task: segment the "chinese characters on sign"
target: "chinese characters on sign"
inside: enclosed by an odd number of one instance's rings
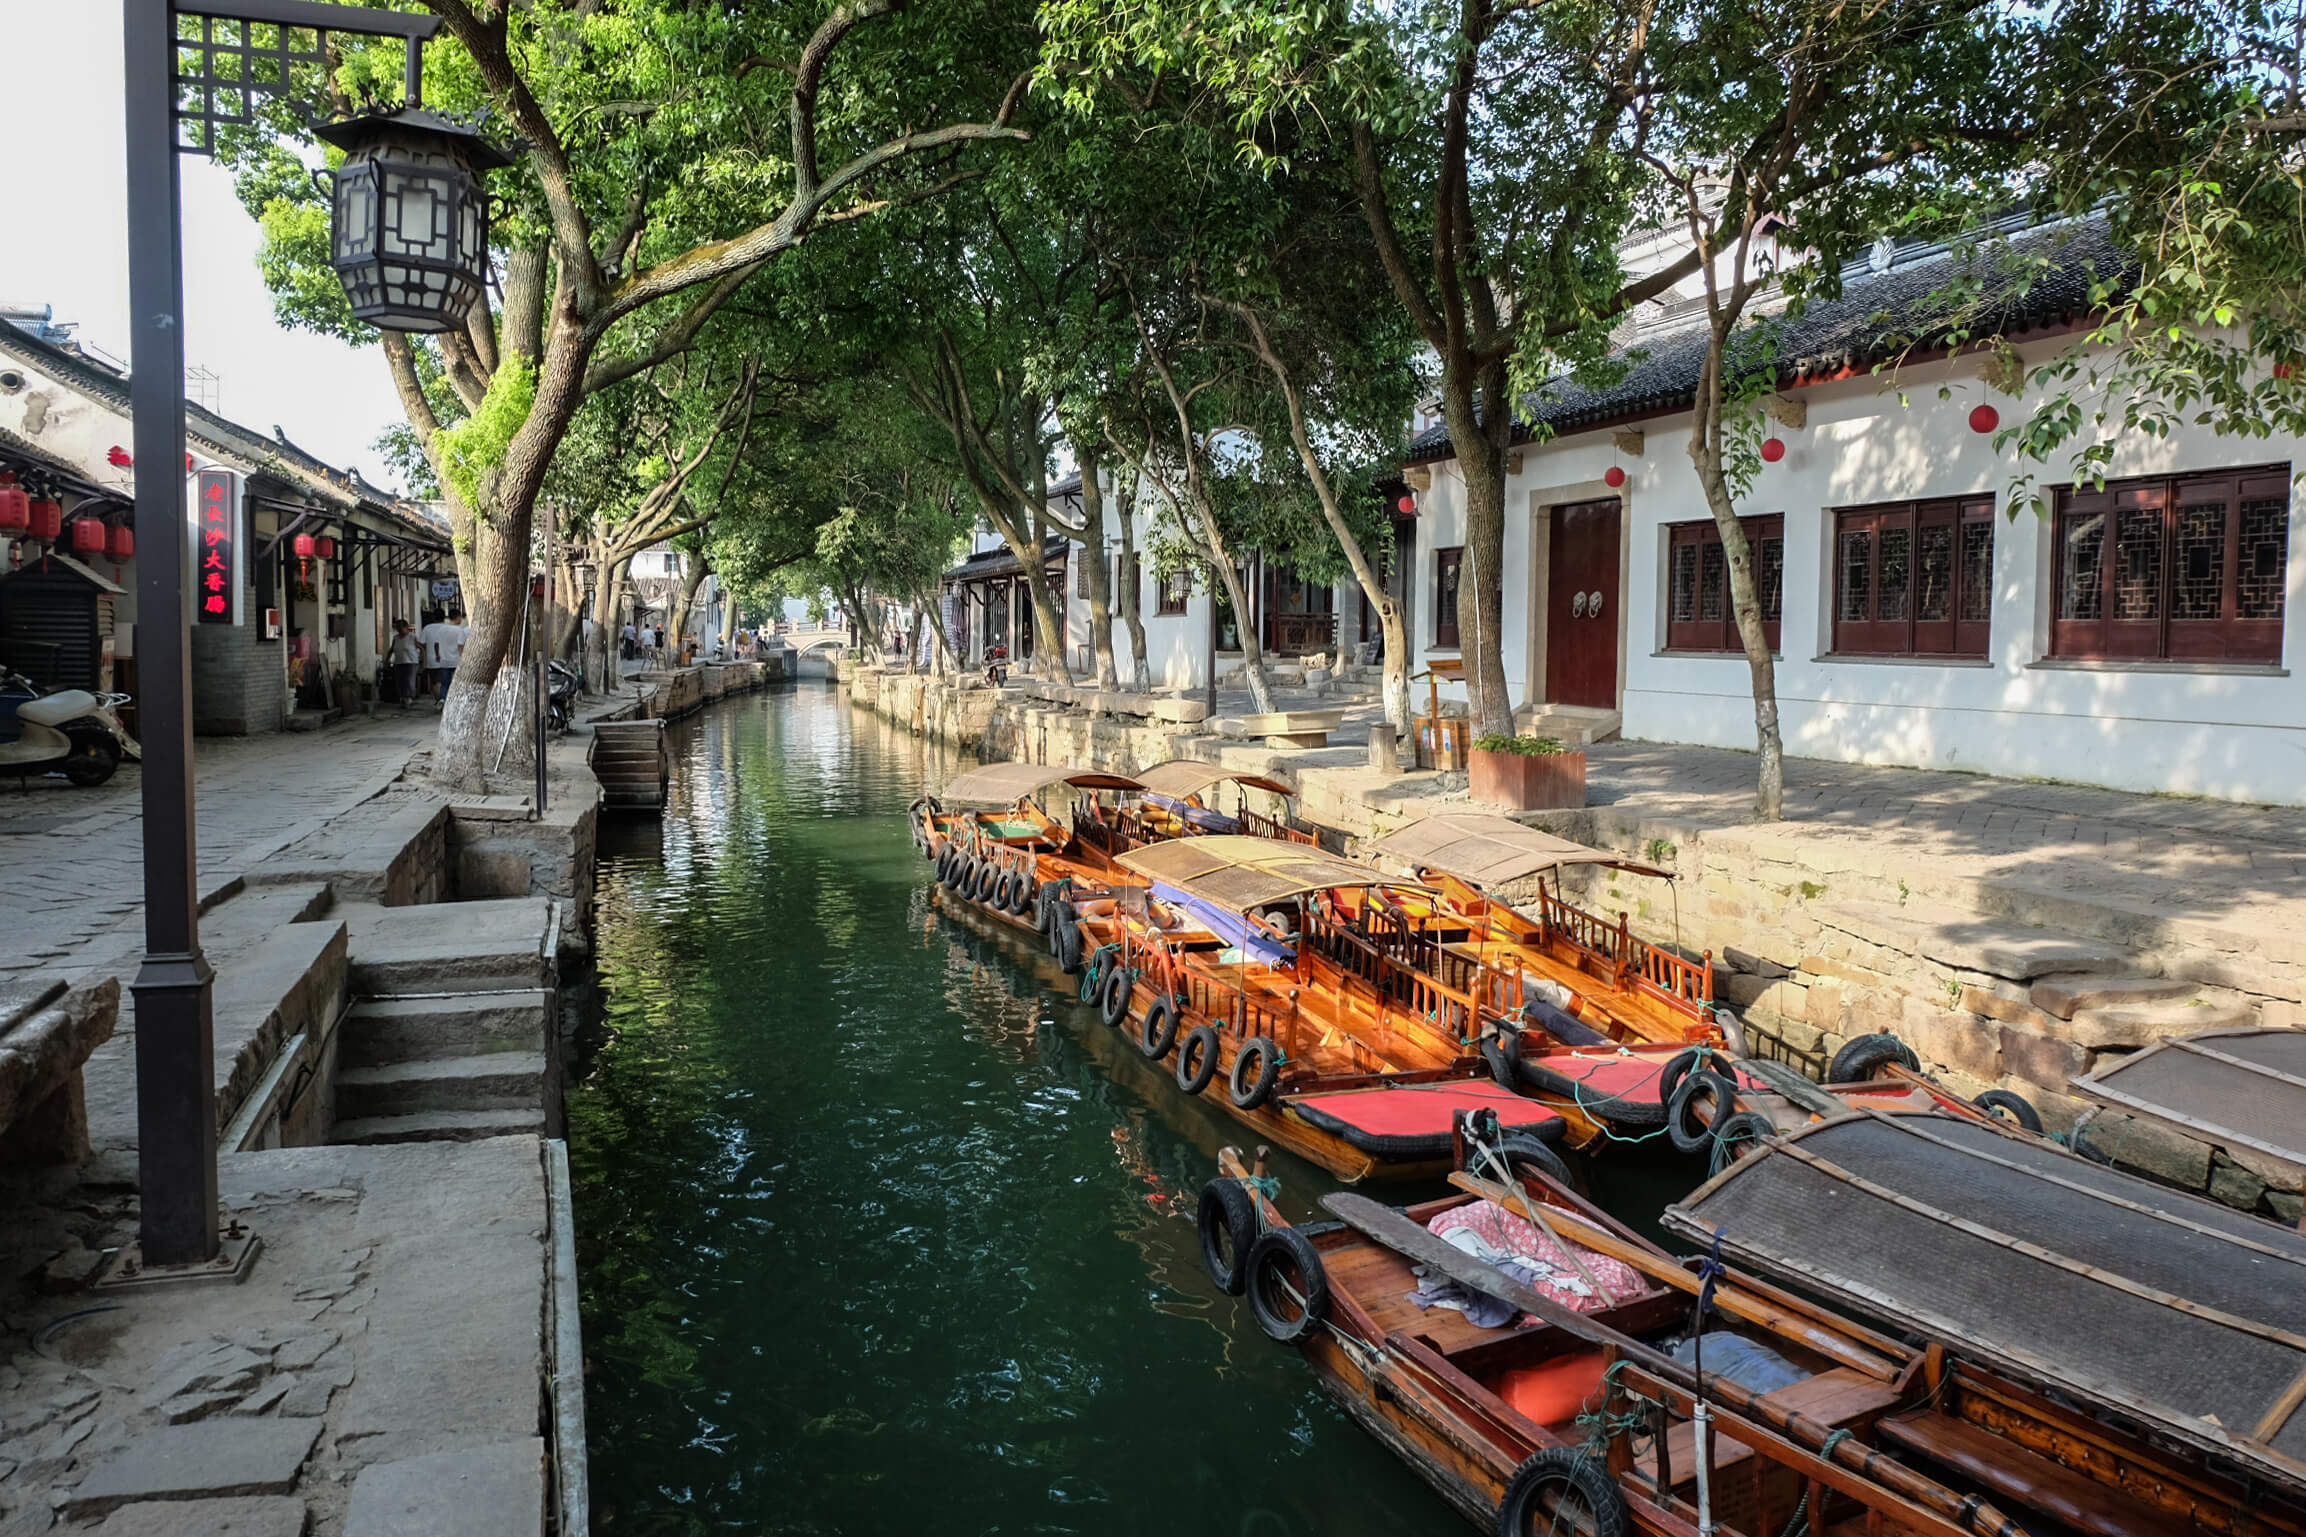
[[[237,622],[238,583],[234,580],[237,502],[232,493],[233,474],[226,469],[203,469],[196,475],[195,597],[198,622],[209,624],[232,624]]]

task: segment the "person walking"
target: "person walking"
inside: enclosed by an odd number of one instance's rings
[[[390,647],[389,659],[394,669],[397,692],[401,710],[410,709],[419,686],[418,680],[423,649],[409,621],[397,618],[394,622],[394,637]]]
[[[426,627],[419,635],[427,663],[432,670],[438,702],[444,705],[469,633],[461,610],[451,610],[447,620]]]
[[[635,659],[637,652],[637,639],[635,625],[629,621],[622,627],[621,646],[623,660],[630,661]]]

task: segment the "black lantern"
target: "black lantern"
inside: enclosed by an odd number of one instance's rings
[[[431,333],[459,329],[482,293],[488,267],[488,207],[482,174],[512,164],[513,158],[470,129],[417,107],[351,118],[315,129],[319,138],[345,151],[345,161],[333,174],[332,261],[357,317],[382,329]]]

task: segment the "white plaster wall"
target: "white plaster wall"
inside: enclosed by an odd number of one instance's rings
[[[1806,757],[1987,772],[2306,805],[2306,682],[2297,677],[2306,587],[2306,522],[2293,495],[2283,665],[2170,664],[2075,666],[2044,662],[2048,647],[2049,526],[2029,513],[2007,518],[2014,461],[1966,424],[1972,406],[1993,403],[2009,424],[2027,407],[1985,387],[1971,362],[1911,370],[1895,384],[1870,378],[1798,391],[1808,408],[1804,429],[1770,428],[1789,445],[1784,460],[1764,467],[1741,512],[1785,515],[1785,598],[1777,688],[1787,751]],[[1590,482],[1615,462],[1628,469],[1623,736],[1751,749],[1754,743],[1749,673],[1741,656],[1662,655],[1663,525],[1708,516],[1686,453],[1687,416],[1646,420],[1643,456],[1618,456],[1607,431],[1585,433],[1525,452],[1522,471],[1508,482],[1505,664],[1516,702],[1531,702],[1531,633],[1545,622],[1531,561],[1532,502],[1547,488]],[[1994,606],[1985,662],[1828,659],[1831,513],[1836,506],[1983,493],[1997,496]],[[2295,439],[2226,440],[2199,428],[2122,445],[2110,478],[2306,460]],[[1462,542],[1463,484],[1445,462],[1419,500],[1420,661],[1430,651],[1433,550]],[[2035,469],[2044,486],[2063,478],[2062,470]]]

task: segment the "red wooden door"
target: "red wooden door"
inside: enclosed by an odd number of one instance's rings
[[[1609,709],[1617,708],[1619,571],[1621,502],[1609,500],[1555,507],[1552,514],[1547,619],[1546,702]]]

